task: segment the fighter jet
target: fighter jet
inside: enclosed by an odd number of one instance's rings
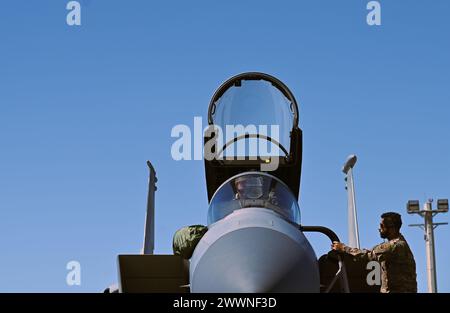
[[[265,73],[250,72],[237,75],[224,82],[213,95],[208,108],[208,128],[204,134],[204,159],[208,204],[207,219],[208,229],[195,247],[190,260],[184,260],[178,256],[153,255],[154,225],[154,195],[156,178],[154,168],[149,164],[150,172],[147,220],[143,255],[120,255],[118,259],[120,292],[261,292],[350,292],[345,263],[338,254],[330,253],[318,259],[313,248],[305,236],[304,232],[319,232],[329,237],[331,241],[339,241],[338,235],[326,227],[302,225],[298,202],[302,160],[302,131],[299,126],[298,104],[293,94],[283,82]],[[231,124],[235,127],[231,137],[227,131]],[[254,148],[266,143],[265,149]]]

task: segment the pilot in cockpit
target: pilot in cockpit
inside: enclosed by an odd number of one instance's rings
[[[270,180],[270,186],[267,179],[265,181],[262,176],[254,175],[249,176],[242,176],[235,179],[235,199],[240,203],[240,208],[253,207],[257,207],[270,209],[285,217],[288,213],[285,211],[289,208],[283,208],[279,202],[275,192],[276,180]]]

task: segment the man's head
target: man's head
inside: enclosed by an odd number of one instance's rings
[[[264,193],[263,188],[263,176],[258,176],[253,175],[251,176],[243,176],[236,178],[235,183],[236,190],[238,199],[258,199],[262,197]]]
[[[391,238],[395,238],[399,234],[402,224],[401,215],[397,213],[393,212],[388,212],[381,215],[381,221],[379,230],[381,238],[385,239],[386,238],[390,239]]]

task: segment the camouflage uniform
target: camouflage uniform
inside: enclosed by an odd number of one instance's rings
[[[381,287],[380,292],[384,293],[407,292],[413,293],[417,292],[416,271],[416,267],[414,258],[409,246],[404,237],[400,234],[398,238],[389,241],[376,246],[371,250],[344,247],[344,251],[349,254],[362,261],[378,261],[381,266]]]

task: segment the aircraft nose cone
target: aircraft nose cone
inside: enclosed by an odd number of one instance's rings
[[[265,292],[319,292],[319,277],[317,261],[314,252],[303,234],[292,225],[273,214],[262,216],[260,212],[256,212],[259,218],[252,218],[253,223],[246,223],[254,214],[248,215],[249,214],[238,214],[218,223],[223,223],[211,228],[199,244],[191,261],[191,292],[248,292],[252,293]]]

